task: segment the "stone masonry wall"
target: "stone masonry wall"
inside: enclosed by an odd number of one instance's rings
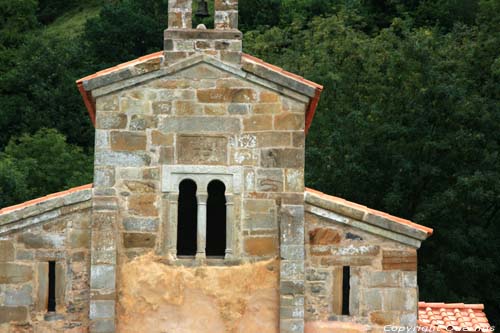
[[[349,227],[334,223],[327,219],[308,212],[306,218],[306,320],[309,328],[306,332],[328,332],[334,329],[342,329],[342,332],[382,332],[385,325],[416,326],[418,299],[416,249],[402,244]],[[342,291],[342,266],[350,266],[351,273],[350,282],[350,316],[342,316],[340,311],[339,295]]]
[[[62,332],[79,333],[88,331],[89,292],[89,280],[90,258],[89,250],[90,234],[90,212],[91,200],[66,206],[27,218],[20,217],[15,223],[20,224],[30,222],[29,226],[17,231],[0,234],[0,332],[28,332],[47,333]],[[55,261],[56,297],[56,313],[47,314],[48,286],[48,261]]]
[[[233,259],[225,264],[235,265],[278,257],[280,245],[280,227],[286,229],[289,236],[282,239],[288,247],[282,247],[281,256],[286,264],[281,269],[281,281],[288,281],[288,285],[280,285],[287,298],[282,304],[294,320],[281,324],[303,330],[303,289],[292,282],[304,277],[303,254],[304,124],[306,104],[235,76],[206,63],[201,63],[174,74],[147,82],[142,85],[97,98],[94,198],[94,213],[91,316],[94,333],[114,331],[116,288],[114,283],[115,275],[118,283],[124,278],[116,267],[152,253],[156,254],[152,259],[167,265],[179,265],[166,255],[171,202],[168,194],[162,192],[162,165],[189,165],[229,167],[239,167],[243,179],[241,192],[234,195],[233,241]],[[203,261],[183,262],[187,265],[204,265]],[[302,296],[297,302],[294,297],[298,291]]]

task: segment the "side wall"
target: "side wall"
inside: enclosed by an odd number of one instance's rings
[[[306,332],[314,333],[329,332],[333,329],[340,329],[344,332],[383,332],[384,325],[405,326],[415,326],[417,320],[418,298],[416,249],[393,241],[388,240],[307,212],[306,220],[306,321],[308,322]],[[342,315],[343,266],[350,266],[350,282],[349,315]]]
[[[201,312],[198,322],[206,324],[207,331],[232,332],[249,313],[260,317],[257,304],[263,293],[268,301],[262,311],[272,313],[261,318],[262,332],[277,332],[280,315],[279,281],[286,281],[282,286],[282,327],[299,332],[303,327],[304,256],[303,252],[304,128],[306,103],[295,100],[205,63],[200,63],[175,74],[97,98],[94,222],[92,241],[92,299],[91,312],[93,332],[110,332],[114,330],[124,332],[140,324],[146,317],[161,325],[151,326],[152,332],[169,330],[169,323],[175,322],[184,309],[189,312],[199,302],[206,302],[218,311],[207,316],[210,320],[203,321]],[[162,186],[170,169],[178,170],[186,165],[207,170],[214,167],[240,178],[240,189],[231,193],[234,206],[232,225],[232,256],[231,260],[175,259],[171,252],[172,228],[176,223],[177,183],[169,193]],[[134,275],[136,262],[142,262],[143,285],[130,294],[133,283],[128,277]],[[172,298],[168,290],[162,289],[165,279],[177,281],[172,288],[179,291],[179,298]],[[203,288],[191,293],[199,274],[212,277]],[[162,304],[152,308],[149,299],[152,289],[164,296]],[[238,305],[226,305],[224,289],[233,290],[232,298],[240,300]],[[205,199],[207,189],[198,184],[198,204]],[[260,278],[252,282],[251,269],[245,265],[253,265]],[[286,235],[282,240],[280,265],[280,226]],[[124,317],[135,318],[135,322],[123,322]],[[237,286],[242,280],[248,288]],[[128,296],[117,299],[116,294]],[[189,327],[177,326],[180,331]],[[194,320],[185,320],[183,326]],[[168,275],[158,275],[159,270]],[[227,278],[230,272],[235,278]],[[171,311],[159,311],[160,307]],[[177,271],[170,268],[181,266]]]
[[[1,227],[6,227],[27,224],[23,229],[0,233],[0,332],[51,332],[69,332],[73,333],[88,332],[89,296],[89,280],[90,258],[89,250],[90,234],[91,201],[87,200],[76,204],[66,205],[38,214],[33,214],[33,207],[15,212],[17,219]],[[49,261],[55,261],[56,299],[56,312],[47,314],[49,273]],[[90,198],[90,189],[86,195]]]

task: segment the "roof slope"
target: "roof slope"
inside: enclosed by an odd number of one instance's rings
[[[369,232],[407,244],[412,246],[419,247],[421,242],[433,234],[433,229],[420,225],[408,220],[404,219],[351,202],[341,198],[325,194],[319,191],[307,188],[305,192],[305,202],[310,206],[305,208],[310,212],[321,216],[333,218],[339,222],[349,224]],[[344,218],[339,218],[337,214],[341,215]]]
[[[484,308],[484,304],[473,304],[455,303],[451,304],[441,303],[434,303],[418,302],[418,324],[422,327],[431,327],[436,328],[444,332],[493,332],[491,325],[489,323],[485,313],[483,312]]]
[[[92,90],[114,82],[149,73],[160,70],[164,62],[164,52],[157,52],[146,56],[106,69],[80,79],[76,82],[93,123],[95,126],[95,101],[92,95]],[[312,122],[323,87],[302,77],[286,71],[279,67],[267,63],[262,60],[247,54],[243,54],[241,70],[256,77],[273,82],[285,88],[293,90],[310,97],[310,101],[306,115],[306,134]]]
[[[21,229],[28,226],[46,221],[57,217],[63,214],[61,210],[62,207],[76,204],[90,200],[92,196],[92,184],[88,184],[52,194],[9,207],[6,207],[0,210],[0,235]]]

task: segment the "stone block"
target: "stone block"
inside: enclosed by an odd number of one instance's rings
[[[392,270],[413,271],[417,271],[417,255],[416,250],[398,251],[400,250],[384,250],[383,252],[382,265],[384,270]]]
[[[157,127],[157,118],[153,116],[145,115],[134,115],[131,117],[129,129],[133,131],[145,131],[146,129],[155,128]]]
[[[158,115],[168,115],[172,114],[172,102],[168,101],[154,101],[156,102],[152,102],[152,108],[153,114]]]
[[[109,131],[107,130],[102,130],[96,129],[95,132],[95,143],[96,149],[105,149],[109,147]]]
[[[365,287],[401,287],[401,273],[397,271],[385,272],[387,271],[374,271],[376,272],[369,271],[365,271],[363,275],[365,282]]]
[[[96,129],[122,129],[126,128],[127,124],[127,115],[122,113],[118,113],[112,112],[114,113],[97,113],[96,122]]]
[[[90,332],[95,333],[114,333],[115,331],[115,320],[113,319],[108,319],[106,320],[93,320],[90,324]]]
[[[249,110],[250,108],[248,104],[235,104],[231,103],[228,107],[228,111],[230,115],[245,115],[249,113]]]
[[[159,220],[155,218],[143,218],[131,217],[127,217],[123,219],[123,226],[126,231],[152,232],[158,231]]]
[[[303,280],[305,275],[305,269],[304,262],[300,260],[292,261],[287,261],[283,260],[281,263],[280,275],[280,279],[284,281],[286,280],[291,281],[289,280],[294,281]]]
[[[282,297],[288,295],[294,296],[297,295],[304,295],[305,293],[305,285],[304,281],[293,281],[284,280],[280,281],[280,294]]]
[[[174,162],[174,151],[173,147],[161,147],[160,149],[159,160],[159,164],[173,164]]]
[[[280,100],[279,95],[273,92],[264,91],[260,93],[259,98],[259,102],[264,103],[278,103]]]
[[[236,118],[232,118],[212,116],[208,117],[190,116],[192,117],[172,117],[163,119],[158,126],[164,132],[189,133],[217,132],[220,133],[234,133],[240,131],[240,120]]]
[[[304,245],[304,211],[303,206],[297,206],[287,205],[282,207],[281,212],[281,245]]]
[[[284,175],[282,169],[258,169],[256,176],[256,190],[259,192],[282,192],[284,188]]]
[[[297,149],[287,148],[281,149],[273,148],[271,149],[263,149],[261,152],[261,166],[267,168],[293,168],[300,169],[304,168],[304,149]]]
[[[280,333],[303,333],[304,331],[304,320],[302,319],[280,319]]]
[[[303,114],[287,113],[282,113],[274,116],[274,125],[276,130],[303,130],[305,123],[305,117]]]
[[[373,289],[362,289],[362,305],[365,309],[365,313],[362,313],[362,315],[366,315],[368,311],[369,312],[373,311],[382,310],[383,294],[384,289],[371,288]]]
[[[95,195],[93,201],[92,200],[93,208],[94,212],[101,211],[114,211],[118,210],[118,200],[116,197],[110,196],[99,196]]]
[[[269,131],[267,132],[263,132],[249,133],[254,136],[256,140],[256,146],[259,148],[280,147],[284,147],[291,146],[291,134],[288,132]]]
[[[146,150],[147,138],[145,133],[140,133],[125,131],[113,131],[110,133],[111,143],[111,149],[117,151],[127,151]]]
[[[294,132],[292,135],[292,146],[296,148],[305,147],[305,135],[304,131],[300,131],[298,132]]]
[[[287,169],[285,174],[286,178],[285,185],[285,191],[288,192],[304,192],[305,187],[304,182],[304,173],[303,169]]]
[[[7,286],[5,293],[4,300],[3,304],[7,306],[30,306],[33,302],[32,294],[33,290],[32,291],[32,286],[28,284],[21,287],[13,287]]]
[[[153,248],[155,245],[156,240],[156,236],[154,234],[148,233],[124,233],[123,236],[123,243],[125,248]]]
[[[244,224],[245,228],[250,230],[259,229],[277,229],[276,214],[276,204],[274,200],[249,199],[244,201]]]
[[[110,187],[114,186],[115,182],[115,169],[113,168],[100,168],[96,167],[94,170],[94,187]]]
[[[285,260],[304,260],[305,254],[304,247],[301,245],[282,245],[280,248],[280,254],[282,259]]]
[[[375,311],[371,313],[370,314],[370,322],[376,325],[384,326],[388,325],[392,325],[396,326],[399,325],[399,312],[389,311]]]
[[[260,103],[254,105],[252,110],[253,114],[257,115],[261,114],[277,114],[281,112],[281,104],[275,103]]]
[[[227,151],[228,141],[227,137],[221,136],[199,136],[179,135],[177,141],[178,163],[181,164],[197,164],[220,165],[227,164]]]
[[[245,132],[264,131],[268,131],[273,129],[273,120],[271,115],[254,115],[247,118],[243,119],[243,127]]]
[[[31,266],[23,265],[12,263],[0,263],[0,284],[12,284],[28,282],[32,280],[33,275],[33,271]]]
[[[134,193],[138,194],[147,193],[153,193],[155,192],[157,187],[155,183],[155,182],[150,181],[128,180],[124,180],[123,183],[126,189],[131,192]]]
[[[57,282],[55,292],[56,303],[58,312],[59,311],[65,310],[66,283],[67,274],[66,270],[66,266],[64,261],[60,261],[56,263],[55,272],[55,278]]]
[[[90,281],[91,289],[96,290],[100,289],[109,290],[115,290],[115,270],[116,270],[114,265],[97,265],[95,264],[91,266],[91,279]]]
[[[316,228],[316,229],[309,231],[309,245],[334,245],[340,243],[342,237],[341,236],[339,231],[331,228]]]
[[[23,243],[27,249],[41,249],[39,248],[47,249],[51,249],[60,248],[64,247],[66,238],[64,234],[57,234],[49,233],[45,234],[39,233],[31,233],[27,232],[22,234],[18,237],[18,241]]]
[[[144,96],[136,96],[141,98],[122,98],[120,102],[120,111],[125,113],[134,114],[145,114],[150,112],[150,106],[149,102],[145,100]]]
[[[128,208],[130,213],[134,215],[143,216],[158,216],[158,210],[155,204],[157,199],[155,194],[142,194],[140,195],[131,195],[128,199]]]
[[[98,319],[103,319],[114,318],[115,316],[115,301],[113,300],[92,300],[90,303],[90,307],[89,316],[91,320]]]
[[[174,101],[173,104],[173,110],[175,115],[180,116],[201,115],[203,110],[201,105],[198,103],[194,101]]]
[[[272,256],[277,254],[278,248],[278,242],[277,238],[273,237],[252,237],[245,239],[244,244],[245,252],[250,255],[255,256]]]
[[[12,306],[14,307],[6,306],[0,306],[0,324],[8,323],[13,322],[25,323],[27,320],[28,312],[28,308],[23,306]]]
[[[133,167],[148,166],[151,162],[151,158],[147,153],[143,152],[123,152],[101,151],[97,151],[95,154],[95,166],[112,166],[129,167]]]
[[[254,89],[248,88],[216,88],[212,89],[197,89],[197,95],[198,101],[202,103],[252,103],[256,101],[256,93]]]
[[[111,112],[115,112],[119,110],[118,96],[114,95],[107,95],[109,96],[104,96],[96,98],[96,108],[97,112],[104,112],[106,111]]]
[[[4,262],[13,261],[15,260],[15,251],[14,246],[12,242],[7,240],[1,240],[0,243],[0,262]]]
[[[383,309],[391,311],[417,311],[418,305],[417,293],[415,289],[411,288],[406,289],[400,288],[386,288],[383,293]]]
[[[402,272],[403,278],[403,287],[408,288],[417,288],[417,272],[408,272],[404,271],[406,272]]]
[[[73,229],[70,233],[70,242],[71,248],[75,249],[78,248],[89,248],[90,244],[90,230],[78,229]]]
[[[227,114],[228,108],[227,104],[208,104],[204,105],[204,114],[212,116],[223,115]]]
[[[256,166],[258,163],[258,154],[255,150],[251,149],[231,149],[230,156],[230,163],[231,165],[235,165]]]

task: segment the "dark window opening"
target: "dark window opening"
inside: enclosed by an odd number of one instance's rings
[[[350,267],[348,266],[344,266],[343,269],[342,290],[342,315],[350,315],[349,309],[350,287]]]
[[[197,202],[196,193],[197,187],[195,182],[191,180],[183,180],[179,186],[178,209],[177,243],[177,255],[192,256],[196,255],[197,245]]]
[[[56,310],[56,292],[55,294],[56,286],[56,262],[54,261],[49,261],[48,264],[48,306],[47,308],[48,312],[55,312]]]
[[[215,180],[210,182],[207,189],[208,193],[207,206],[207,217],[206,252],[207,256],[224,256],[226,248],[226,209],[225,186],[221,181]]]

